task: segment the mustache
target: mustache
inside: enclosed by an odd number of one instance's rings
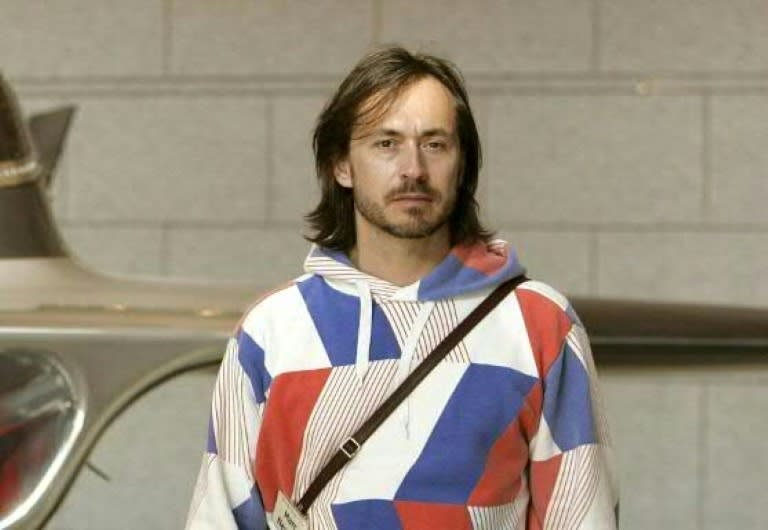
[[[420,180],[410,180],[405,182],[402,186],[388,192],[385,196],[385,200],[394,200],[400,195],[417,193],[427,195],[431,198],[435,199],[440,197],[440,193],[425,182]]]

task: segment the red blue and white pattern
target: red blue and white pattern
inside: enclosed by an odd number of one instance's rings
[[[565,297],[541,282],[526,281],[496,307],[422,383],[327,486],[308,511],[312,530],[537,529],[615,529],[614,509],[618,501],[610,445],[587,334]],[[457,247],[425,279],[402,288],[356,270],[343,254],[314,247],[305,264],[307,274],[263,298],[248,311],[229,343],[214,393],[208,445],[189,515],[188,529],[267,529],[279,490],[297,500],[343,441],[361,425],[413,367],[499,283],[524,271],[503,242]],[[372,296],[372,306],[363,305],[363,296]],[[370,340],[358,340],[361,333],[370,333]]]

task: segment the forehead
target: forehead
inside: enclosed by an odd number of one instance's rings
[[[456,106],[453,95],[442,83],[433,77],[429,76],[414,81],[403,88],[393,100],[388,94],[378,93],[370,97],[363,103],[355,129],[355,136],[361,135],[383,128],[406,132],[413,129],[419,130],[440,128],[453,132],[455,128],[456,116]]]

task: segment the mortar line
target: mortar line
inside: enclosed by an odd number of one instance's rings
[[[594,296],[599,296],[599,271],[600,253],[599,230],[596,228],[592,228],[588,234],[588,253],[587,257],[588,273],[587,284],[588,292]]]
[[[594,71],[586,70],[567,72],[552,70],[545,70],[525,72],[497,70],[473,71],[467,74],[467,78],[473,80],[503,82],[536,82],[541,83],[564,82],[633,82],[639,79],[651,78],[657,81],[696,83],[768,83],[768,70],[747,72],[743,71],[674,71],[644,70],[606,70]],[[297,82],[337,84],[338,73],[197,73],[193,74],[175,74],[164,77],[152,74],[146,75],[93,74],[87,75],[46,76],[24,75],[15,76],[10,79],[13,83],[36,85],[71,83],[97,84],[102,83],[156,83],[160,80],[181,83],[198,83],[213,82],[219,84]],[[379,10],[376,17],[381,18]],[[376,23],[381,26],[381,19]]]
[[[705,518],[704,509],[707,504],[706,494],[709,476],[708,463],[709,439],[708,440],[709,420],[709,406],[710,386],[710,382],[702,382],[699,392],[699,409],[698,442],[697,447],[698,451],[697,474],[696,509],[697,528],[704,529]]]
[[[482,122],[478,134],[486,147],[483,151],[483,155],[482,166],[479,171],[484,181],[482,192],[483,192],[479,199],[481,218],[487,221],[491,210],[490,205],[490,192],[493,176],[490,170],[487,157],[491,143],[491,116],[495,101],[495,96],[491,94],[483,97],[476,98],[475,102],[479,104],[474,110],[477,117],[477,107],[482,106],[481,111]]]
[[[116,219],[64,219],[58,220],[58,224],[70,228],[141,228],[148,229],[157,228],[159,223],[164,223],[170,230],[179,229],[202,230],[215,230],[260,229],[268,228],[281,229],[293,229],[302,226],[301,223],[287,222],[268,222],[261,220],[232,220],[223,221],[216,219],[163,220],[131,219]]]
[[[592,223],[526,222],[494,222],[493,227],[498,231],[531,231],[555,233],[566,232],[587,232],[593,229],[601,233],[634,234],[701,234],[745,234],[764,235],[768,229],[768,224],[730,223],[696,223],[640,224],[618,223],[603,226]],[[260,219],[233,219],[229,220],[196,218],[190,219],[179,218],[166,221],[171,228],[210,228],[214,229],[271,227],[278,228],[295,228],[302,223],[272,221],[268,223]],[[101,227],[106,226],[121,227],[156,227],[159,219],[133,218],[109,219],[69,216],[58,221],[74,227]]]
[[[371,9],[371,48],[381,45],[381,22],[382,18],[381,13],[381,0],[372,0]]]
[[[528,231],[543,231],[550,232],[573,231],[588,231],[593,228],[605,233],[649,234],[660,233],[674,234],[703,233],[734,234],[750,233],[763,234],[768,230],[768,224],[763,223],[687,222],[661,222],[657,223],[629,222],[622,222],[618,221],[604,224],[598,224],[587,222],[532,222],[512,220],[495,222],[500,230],[509,229]]]
[[[163,0],[162,11],[162,72],[163,76],[168,76],[171,72],[172,43],[173,41],[173,17],[174,5],[173,0]]]
[[[600,72],[600,61],[601,52],[600,41],[601,19],[600,0],[591,0],[590,10],[591,26],[591,45],[590,68],[595,72]]]
[[[251,97],[255,95],[264,96],[270,92],[279,91],[282,96],[327,96],[330,83],[327,87],[297,86],[273,88],[255,87],[212,88],[173,86],[165,86],[157,88],[115,87],[109,89],[53,87],[18,91],[25,98],[110,98],[131,99],[154,98],[160,96],[173,96],[180,99],[206,97]],[[513,96],[517,97],[534,96],[543,98],[550,97],[576,96],[583,97],[604,97],[609,96],[637,98],[637,91],[624,87],[568,87],[550,86],[528,87],[507,87],[503,86],[489,87],[473,86],[472,93],[478,95]],[[764,87],[748,87],[729,89],[710,89],[711,94],[738,96],[768,96],[768,86]],[[678,90],[657,94],[658,98],[675,97],[699,97],[705,88],[698,87],[689,89]]]
[[[264,191],[266,200],[264,211],[265,224],[270,224],[273,219],[273,209],[275,186],[275,179],[274,142],[274,96],[270,94],[266,97],[265,108],[264,130],[265,134],[264,149],[266,176],[264,187]]]
[[[700,156],[702,184],[700,202],[700,218],[703,220],[708,220],[712,218],[712,177],[711,156],[712,141],[711,96],[707,90],[701,97],[701,154]]]
[[[24,98],[59,98],[63,97],[140,99],[168,95],[180,98],[205,96],[210,97],[249,97],[255,95],[264,95],[276,91],[285,96],[326,95],[332,87],[332,82],[315,83],[307,80],[265,82],[255,85],[247,81],[236,83],[225,83],[202,86],[182,80],[177,81],[167,78],[151,81],[129,82],[104,85],[89,83],[70,85],[60,83],[32,84],[20,83],[16,91]],[[550,97],[574,96],[595,97],[615,96],[638,97],[637,83],[620,82],[613,85],[597,81],[594,85],[561,84],[557,81],[533,81],[529,84],[511,84],[503,80],[470,80],[469,84],[472,94]],[[670,86],[656,93],[654,97],[699,97],[705,92],[714,95],[754,95],[765,96],[768,92],[768,84],[758,86],[749,84],[718,86],[700,85]]]
[[[162,222],[160,226],[161,227],[160,268],[161,275],[165,276],[169,276],[170,266],[170,251],[169,247],[170,243],[169,224],[166,222]]]

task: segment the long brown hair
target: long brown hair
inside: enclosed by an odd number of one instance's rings
[[[456,204],[449,220],[452,244],[467,243],[490,239],[493,234],[481,225],[478,214],[478,205],[474,197],[477,187],[479,170],[481,165],[481,148],[475,120],[471,111],[463,79],[457,68],[451,62],[426,54],[413,54],[400,47],[389,47],[374,52],[364,57],[345,78],[318,118],[313,138],[317,177],[320,182],[322,194],[318,206],[305,217],[315,234],[305,237],[310,241],[335,250],[347,251],[354,246],[356,239],[354,207],[352,190],[337,183],[334,173],[334,167],[348,155],[352,132],[355,126],[374,123],[383,116],[402,91],[412,83],[428,76],[434,77],[446,87],[454,98],[462,160]],[[369,104],[362,106],[374,95],[379,96]]]

